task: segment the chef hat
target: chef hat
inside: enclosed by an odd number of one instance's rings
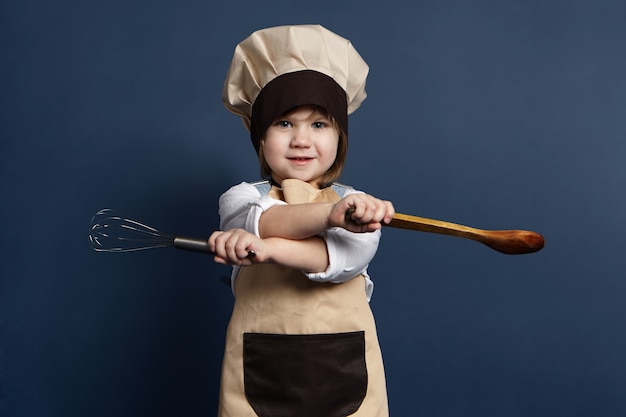
[[[275,119],[297,106],[304,105],[318,105],[326,109],[335,119],[346,134],[348,130],[348,115],[357,109],[366,97],[365,84],[369,68],[350,42],[319,25],[295,25],[274,27],[257,31],[237,45],[224,85],[222,96],[224,103],[228,110],[241,117],[258,152],[261,139],[267,129]]]

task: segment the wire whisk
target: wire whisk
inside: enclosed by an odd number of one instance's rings
[[[166,247],[173,247],[200,252],[211,253],[206,239],[201,239],[185,237],[180,237],[164,233],[150,226],[126,216],[116,210],[105,208],[97,212],[92,218],[88,236],[91,247],[96,251],[107,252],[127,252]]]

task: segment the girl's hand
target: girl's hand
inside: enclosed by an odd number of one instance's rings
[[[215,254],[214,259],[216,263],[246,266],[264,262],[267,257],[267,247],[266,243],[255,235],[242,229],[234,229],[223,232],[219,231],[214,232],[209,238],[208,243],[211,250]],[[250,251],[254,251],[254,256],[250,256]]]
[[[371,232],[380,229],[383,223],[388,223],[392,220],[395,210],[391,202],[379,199],[367,194],[352,194],[337,202],[332,208],[329,217],[329,224],[333,227],[341,227],[353,232]]]

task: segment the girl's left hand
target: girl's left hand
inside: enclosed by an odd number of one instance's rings
[[[329,217],[329,222],[331,226],[341,227],[354,232],[371,232],[380,229],[383,223],[389,223],[392,219],[395,212],[393,205],[390,201],[381,200],[368,194],[351,194],[335,204],[331,210]]]

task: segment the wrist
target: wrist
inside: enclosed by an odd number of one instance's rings
[[[325,211],[324,212],[326,220],[325,228],[320,232],[323,232],[331,228],[338,226],[336,223],[335,219],[333,217],[333,213],[336,203],[327,203],[324,207]]]
[[[278,238],[274,237],[268,237],[263,239],[262,239],[264,246],[264,252],[263,257],[258,262],[265,263],[277,263],[276,250],[276,245]]]

